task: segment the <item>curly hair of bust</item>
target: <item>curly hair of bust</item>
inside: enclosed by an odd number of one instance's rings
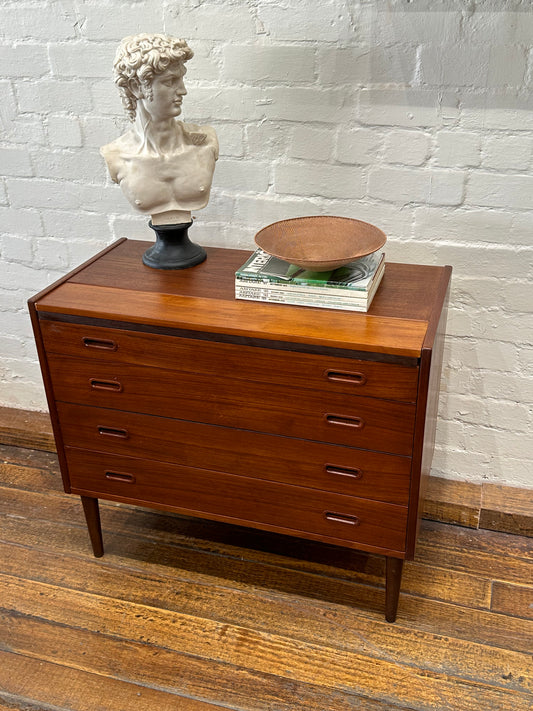
[[[131,81],[136,80],[139,84],[143,94],[148,99],[152,99],[152,92],[151,85],[154,77],[176,63],[182,64],[192,58],[193,52],[184,40],[161,34],[140,34],[124,38],[117,51],[114,62],[114,70],[115,82],[118,87],[123,105],[131,121],[135,121],[137,98],[131,90]]]

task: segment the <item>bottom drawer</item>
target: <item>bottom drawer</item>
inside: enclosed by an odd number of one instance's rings
[[[66,454],[73,493],[101,498],[109,498],[145,506],[157,505],[195,516],[225,521],[308,538],[381,552],[404,550],[407,519],[407,507],[240,476],[153,461],[105,454],[66,447]]]

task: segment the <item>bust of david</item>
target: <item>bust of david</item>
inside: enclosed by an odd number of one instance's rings
[[[133,125],[131,129],[114,141],[102,147],[101,151],[113,181],[119,184],[125,196],[135,209],[150,216],[153,226],[190,222],[191,211],[205,207],[208,203],[218,150],[217,135],[212,127],[185,123],[179,120],[186,91],[184,81],[186,70],[185,64],[194,54],[185,41],[160,34],[140,34],[123,39],[119,47],[114,61],[114,76],[126,111]]]

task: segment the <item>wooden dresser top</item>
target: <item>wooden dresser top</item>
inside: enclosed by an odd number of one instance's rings
[[[205,262],[189,269],[168,271],[151,269],[142,264],[141,256],[151,243],[132,240],[121,240],[32,299],[38,311],[50,313],[192,331],[344,349],[412,358],[420,357],[422,349],[431,346],[444,301],[451,273],[451,267],[442,267],[387,263],[383,280],[368,312],[363,313],[236,300],[234,294],[234,273],[249,257],[249,252],[230,249],[206,248],[208,256]]]

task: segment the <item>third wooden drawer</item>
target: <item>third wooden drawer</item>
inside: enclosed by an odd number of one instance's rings
[[[404,505],[408,503],[411,459],[407,457],[368,451],[348,447],[160,417],[63,403],[58,403],[58,413],[64,443],[69,446],[126,456],[164,461],[191,467],[224,471],[228,473],[301,486]]]

